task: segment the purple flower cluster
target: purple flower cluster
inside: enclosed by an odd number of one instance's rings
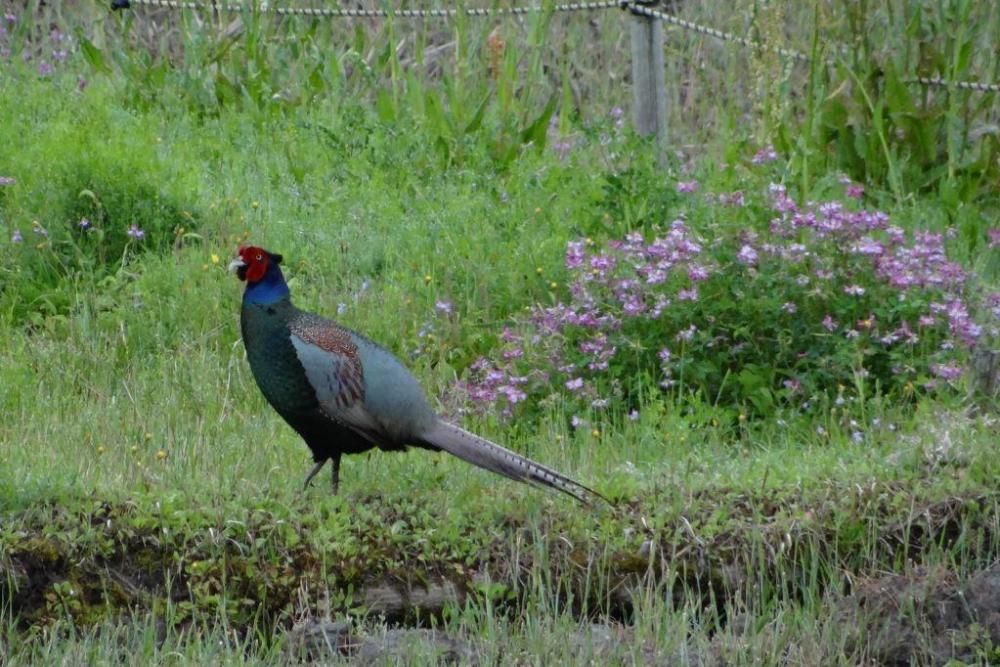
[[[682,216],[649,237],[637,231],[599,245],[589,238],[568,242],[564,258],[569,298],[551,305],[535,305],[528,317],[505,329],[493,354],[474,363],[463,389],[477,409],[497,407],[506,415],[527,398],[560,392],[597,410],[606,406],[610,395],[618,395],[624,375],[641,371],[639,350],[660,350],[652,365],[659,365],[661,388],[670,389],[684,378],[684,363],[714,358],[720,375],[742,354],[766,354],[754,363],[773,367],[780,375],[773,389],[783,391],[788,400],[810,405],[816,394],[872,370],[854,367],[860,347],[892,358],[878,373],[893,373],[881,382],[921,382],[929,376],[948,383],[959,378],[962,350],[983,336],[983,327],[973,319],[968,301],[970,288],[968,272],[946,255],[947,235],[923,231],[907,232],[891,223],[888,214],[835,201],[796,203],[782,185],[771,184],[761,203],[772,212],[765,232],[754,231],[752,224],[714,232],[709,243],[699,236]],[[763,326],[783,327],[784,349],[754,352],[756,333],[733,334],[748,327],[746,320],[726,321],[725,317],[745,317],[748,311],[737,308],[717,312],[714,294],[747,293],[782,317],[762,317]],[[716,204],[744,207],[745,196],[741,191],[705,199]],[[984,305],[995,321],[1000,321],[1000,292],[985,294]],[[760,207],[747,206],[741,216],[752,216]],[[811,363],[824,368],[809,380]],[[678,190],[693,192],[696,186],[679,183]]]
[[[493,405],[503,398],[504,404],[502,414],[509,416],[512,412],[513,406],[527,398],[527,394],[522,388],[530,379],[526,376],[511,375],[506,368],[498,367],[485,358],[480,358],[468,368],[476,380],[464,383],[463,387],[470,399],[475,403]]]
[[[961,377],[963,372],[962,368],[954,364],[947,365],[941,364],[930,364],[930,370],[935,376],[948,381],[955,380]]]
[[[758,258],[758,253],[751,245],[743,244],[736,256],[737,262],[750,266],[756,265]]]
[[[840,183],[845,186],[845,195],[850,198],[855,199],[860,199],[864,193],[864,186],[854,182],[848,177],[845,176],[840,178]]]
[[[964,300],[968,284],[968,273],[956,262],[949,260],[946,253],[944,235],[921,231],[910,234],[890,223],[888,215],[880,211],[848,210],[840,202],[809,203],[802,211],[788,198],[784,186],[771,184],[770,188],[771,206],[779,215],[771,221],[770,230],[775,237],[786,239],[799,239],[804,232],[813,236],[815,251],[812,257],[816,278],[826,281],[834,279],[834,272],[828,268],[848,261],[854,271],[862,271],[874,279],[875,286],[885,288],[899,300],[929,300],[928,312],[919,316],[922,327],[934,326],[938,316],[945,316],[951,337],[971,346],[982,333],[982,328],[972,320]],[[857,297],[864,296],[869,289],[852,281],[841,287],[844,294]],[[762,249],[774,255],[787,256],[793,244],[763,244]],[[903,334],[891,340],[907,340],[910,336]]]
[[[137,241],[145,240],[146,232],[134,223],[126,230],[126,235],[130,238]],[[50,234],[48,230],[42,224],[37,221],[32,221],[31,226],[31,232],[44,239],[49,238]],[[92,232],[96,229],[91,221],[85,217],[81,217],[77,223],[77,228],[82,232]],[[10,236],[11,243],[16,244],[23,243],[24,239],[23,233],[18,229],[14,229]],[[438,309],[442,312],[450,312],[450,303],[446,302],[437,302]],[[8,179],[10,183],[14,183],[14,179]],[[0,185],[6,184],[0,180]]]
[[[752,164],[757,165],[761,165],[776,161],[778,157],[778,155],[775,149],[771,144],[758,150],[751,160]]]
[[[494,361],[479,359],[471,368],[471,378],[465,385],[466,393],[475,404],[488,405],[504,399],[502,412],[509,414],[511,406],[527,397],[524,389],[540,388],[555,380],[573,395],[589,398],[592,409],[600,409],[607,405],[607,398],[599,395],[594,384],[584,379],[606,373],[621,347],[621,329],[627,320],[655,321],[671,304],[670,292],[677,301],[697,301],[697,284],[711,278],[715,268],[702,259],[702,241],[693,235],[683,219],[672,222],[666,233],[647,242],[641,234],[633,233],[597,249],[590,240],[571,241],[567,245],[564,264],[573,276],[569,286],[572,302],[532,308],[529,321],[522,323],[531,334],[521,336],[506,328],[501,336],[502,344]],[[681,340],[690,340],[697,328],[693,325],[679,333]],[[524,373],[520,370],[527,358],[529,363],[541,361],[532,372]],[[676,283],[678,289],[668,288],[667,283]]]
[[[54,27],[48,34],[47,39],[43,36],[35,36],[22,44],[21,59],[25,64],[36,60],[35,70],[39,77],[46,78],[53,74],[57,65],[68,59],[71,38]],[[8,26],[13,27],[18,23],[18,18],[14,13],[6,12],[0,27],[0,59],[8,60],[12,52],[12,46]]]
[[[740,208],[745,207],[745,194],[741,191],[733,191],[735,192],[727,193],[723,192],[716,195],[714,199],[719,205]]]

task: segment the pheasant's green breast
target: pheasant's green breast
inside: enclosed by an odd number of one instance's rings
[[[290,339],[288,323],[296,312],[289,299],[285,299],[268,305],[248,304],[244,306],[241,318],[241,329],[249,363],[256,382],[267,400],[283,416],[308,413],[316,409],[317,403],[315,392],[309,383]]]

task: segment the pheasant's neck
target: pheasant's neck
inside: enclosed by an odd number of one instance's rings
[[[243,296],[243,302],[247,305],[268,305],[289,297],[289,290],[280,269],[277,265],[270,266],[262,279],[252,284],[248,283]]]

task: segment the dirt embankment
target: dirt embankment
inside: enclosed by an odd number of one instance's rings
[[[393,534],[423,535],[436,522],[428,512],[423,525],[389,512],[380,524],[351,525],[341,542],[324,543],[322,553],[310,536],[318,527],[251,513],[239,521],[221,521],[200,515],[166,518],[103,502],[87,514],[54,507],[9,524],[0,537],[0,608],[11,610],[23,629],[69,620],[81,627],[136,611],[152,612],[174,627],[224,611],[232,627],[294,633],[292,642],[314,653],[321,644],[344,655],[359,655],[368,638],[331,630],[327,615],[379,616],[398,628],[419,628],[451,606],[489,597],[495,608],[515,614],[539,586],[555,586],[582,619],[611,621],[608,647],[626,642],[638,595],[671,597],[674,606],[714,613],[733,637],[736,619],[725,619],[725,609],[740,608],[762,576],[794,604],[794,583],[819,562],[828,573],[848,573],[835,580],[821,577],[811,595],[833,600],[854,653],[889,665],[914,660],[991,659],[982,652],[1000,643],[1000,568],[987,568],[963,578],[948,569],[920,565],[928,554],[961,553],[980,559],[1000,541],[998,495],[990,493],[919,504],[900,485],[876,484],[827,503],[810,504],[795,494],[779,498],[720,490],[718,497],[700,499],[694,510],[648,529],[650,507],[625,506],[589,525],[552,515],[536,526],[513,520],[461,543],[443,542],[430,549],[419,540],[394,541]],[[459,657],[473,649],[445,636],[392,635],[394,644],[425,640]],[[906,574],[884,575],[889,563],[913,563]],[[596,535],[626,535],[619,543]],[[720,507],[728,511],[725,522],[718,520]]]

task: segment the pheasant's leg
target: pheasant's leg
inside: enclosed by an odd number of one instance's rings
[[[304,483],[303,490],[307,489],[311,481],[322,468],[326,462],[326,459],[322,459],[316,463],[307,476]]]
[[[332,469],[331,483],[332,485],[332,494],[337,495],[339,488],[339,475],[341,459],[341,453],[338,452],[331,457]]]

